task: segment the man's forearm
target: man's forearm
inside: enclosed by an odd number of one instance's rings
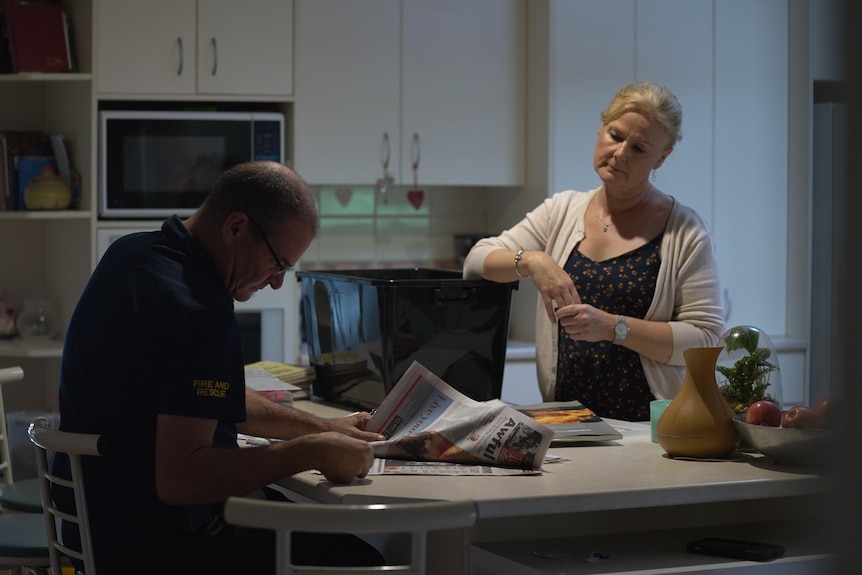
[[[285,406],[271,400],[250,389],[246,389],[246,403],[247,417],[246,422],[238,425],[238,430],[242,433],[262,437],[289,439],[301,436],[310,433],[326,431],[331,428],[324,419],[291,407]]]

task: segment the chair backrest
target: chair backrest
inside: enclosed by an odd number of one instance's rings
[[[229,524],[275,530],[276,534],[277,575],[290,575],[302,573],[369,575],[381,573],[405,573],[421,575],[426,574],[427,552],[427,534],[432,531],[470,527],[477,521],[477,511],[474,501],[436,501],[409,503],[356,505],[347,505],[312,503],[298,503],[237,497],[230,497],[224,507],[225,521]],[[409,533],[411,541],[410,564],[374,567],[309,567],[293,564],[291,558],[291,534],[295,531],[318,533],[391,534]]]
[[[8,434],[6,423],[6,417],[2,389],[0,389],[0,418],[2,418],[2,426],[0,426],[0,476],[5,484],[10,484],[14,481],[12,468]],[[17,367],[0,368],[0,387],[3,384],[22,381],[24,378],[24,373],[22,367]]]
[[[95,575],[96,571],[91,543],[89,522],[83,478],[82,456],[101,456],[100,443],[100,435],[65,432],[51,429],[47,418],[38,417],[30,425],[28,429],[29,440],[36,446],[37,463],[51,563],[52,573],[61,573],[61,555],[76,559],[83,562],[85,575]],[[65,546],[59,534],[58,520],[63,520],[77,524],[80,535],[81,551]],[[48,451],[68,454],[71,472],[71,480],[52,474],[48,455]],[[56,486],[72,489],[75,507],[73,512],[61,510],[56,504],[52,495],[52,489]]]

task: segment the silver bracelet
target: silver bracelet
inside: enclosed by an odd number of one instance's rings
[[[522,274],[519,269],[519,263],[523,256],[525,249],[520,249],[516,254],[514,258],[514,264],[515,270],[517,274],[520,278],[525,278],[530,277]]]

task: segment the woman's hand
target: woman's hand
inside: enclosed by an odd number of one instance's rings
[[[557,263],[550,255],[539,251],[529,251],[524,253],[522,260],[522,266],[528,267],[530,275],[534,282],[543,300],[548,318],[552,323],[557,321],[556,310],[568,306],[581,303],[579,295],[570,277]]]
[[[575,340],[596,341],[608,340],[608,336],[613,333],[613,325],[617,317],[587,304],[575,304],[561,307],[556,310],[556,317],[568,336]]]

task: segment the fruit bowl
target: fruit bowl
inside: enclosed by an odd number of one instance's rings
[[[833,429],[808,429],[773,427],[765,425],[757,425],[746,423],[744,414],[738,414],[733,417],[733,423],[740,434],[744,443],[750,446],[767,457],[781,464],[801,466],[822,466],[827,464],[835,447],[837,437],[837,431]]]

